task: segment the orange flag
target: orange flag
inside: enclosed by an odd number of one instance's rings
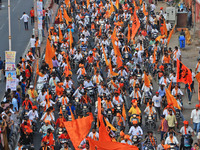
[[[111,4],[109,14],[109,18],[111,15],[114,11],[114,7],[112,2],[111,0]]]
[[[167,35],[167,28],[165,20],[164,19],[164,23],[163,24],[165,36],[167,37],[168,33]]]
[[[90,138],[86,139],[89,141],[90,149],[93,150],[140,150],[135,146],[131,145],[117,142],[105,141],[97,141],[93,140]]]
[[[70,31],[70,48],[72,48],[73,38],[71,30]]]
[[[63,115],[62,108],[60,106],[60,112],[59,113]]]
[[[67,62],[67,67],[68,65],[69,70],[71,70],[71,67],[69,61],[69,54],[66,58]]]
[[[67,6],[71,7],[70,0],[65,0],[65,2],[66,6]]]
[[[150,87],[150,81],[148,77],[144,71],[144,76],[143,80],[144,78],[144,83],[146,87]]]
[[[70,106],[69,107],[71,115],[72,121],[76,119],[75,118]]]
[[[64,122],[64,125],[69,135],[71,141],[75,149],[78,150],[78,146],[80,145],[81,141],[83,141],[85,137],[86,137],[89,132],[93,121],[93,116],[91,112],[89,115],[89,116],[81,118],[82,119],[78,119],[71,121]]]
[[[98,108],[97,106],[98,110],[98,116],[97,116],[100,121],[101,113],[101,99],[102,98],[98,97]]]
[[[116,0],[116,1],[115,5],[118,10],[119,8],[119,0]]]
[[[64,17],[66,21],[67,24],[70,24],[68,23],[73,21],[72,20],[68,15],[66,11],[66,9],[64,9]]]
[[[49,28],[49,32],[48,39],[51,40],[52,40],[51,35],[50,29]]]
[[[123,62],[120,56],[117,56],[116,60],[117,64],[118,69],[119,68],[123,66]]]
[[[52,48],[52,59],[54,56],[57,60],[56,54],[56,50],[54,46],[53,44],[51,48]]]
[[[130,33],[131,35],[130,30],[130,25],[128,23],[128,31],[127,40],[129,44],[129,42],[131,37]]]
[[[100,25],[99,34],[100,37],[102,34],[102,30]]]
[[[105,51],[103,44],[102,46],[103,52],[106,65],[107,67],[109,65]]]
[[[179,105],[178,104],[177,100],[175,99],[173,95],[172,96],[170,92],[167,88],[165,89],[166,93],[167,103],[170,104],[170,103],[175,107],[179,109],[181,109]]]
[[[140,1],[140,5],[142,5],[142,0],[138,0]]]
[[[153,63],[157,62],[156,61],[156,49],[154,49],[153,59]]]
[[[90,1],[91,0],[87,0],[87,9],[89,7]]]
[[[113,131],[117,131],[117,129],[105,118],[104,118],[106,125],[107,126],[111,127],[112,132]]]
[[[59,42],[62,43],[63,37],[62,32],[59,25]]]
[[[49,66],[52,70],[53,67],[52,58],[52,49],[50,43],[50,42],[47,38],[46,48],[45,57],[45,61]]]
[[[63,20],[62,16],[62,12],[59,8],[58,13],[59,11],[59,19],[61,23]]]
[[[185,84],[188,84],[189,86],[189,90],[190,88],[191,83],[192,85],[192,74],[189,68],[186,67],[182,62],[177,59],[177,82],[181,82]]]
[[[134,7],[137,11],[139,8],[136,4],[135,0],[133,0]]]
[[[155,40],[155,41],[159,41],[159,43],[161,39],[164,38],[165,35],[162,35],[158,36]]]
[[[101,114],[99,121],[100,121],[99,134],[99,141],[111,141],[111,137],[109,135],[107,130],[103,121],[103,117],[101,113],[100,116]]]
[[[173,29],[170,31],[169,36],[167,40],[167,44],[168,46],[171,39],[171,37],[174,31],[176,25],[174,25]]]
[[[171,81],[168,87],[168,90],[171,91],[172,81]]]
[[[118,76],[118,73],[113,72],[111,61],[111,60],[110,58],[109,65],[110,73],[111,77],[114,76]]]
[[[198,74],[197,73],[195,77],[199,83],[200,81],[200,71]]]
[[[140,22],[137,16],[136,11],[135,9],[134,14],[132,26],[132,34],[131,39],[133,40],[140,26]]]
[[[148,12],[146,12],[145,4],[143,4],[143,12],[146,17],[148,14]]]
[[[126,110],[124,105],[123,103],[122,111],[122,115],[125,121],[126,121]]]

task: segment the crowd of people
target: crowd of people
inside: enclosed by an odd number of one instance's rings
[[[152,2],[125,0],[124,2],[118,0],[112,1],[72,1],[66,0],[60,2],[54,25],[49,28],[47,23],[45,27],[48,32],[45,55],[42,60],[40,52],[40,42],[38,37],[31,36],[31,48],[26,57],[21,57],[16,69],[17,77],[17,84],[16,91],[7,90],[0,107],[1,113],[1,149],[8,150],[13,134],[13,130],[18,123],[21,126],[17,129],[20,134],[20,138],[16,150],[31,149],[50,150],[57,149],[61,150],[78,149],[92,150],[91,141],[102,141],[102,131],[101,127],[105,125],[106,129],[104,134],[108,135],[107,141],[114,143],[121,143],[133,146],[132,149],[139,149],[143,150],[148,149],[156,150],[179,149],[187,149],[198,150],[199,141],[193,141],[193,136],[198,136],[200,125],[200,114],[199,105],[197,104],[191,114],[191,120],[186,120],[182,112],[184,109],[183,97],[185,92],[180,89],[182,83],[178,82],[177,69],[181,64],[181,50],[178,46],[170,47],[169,43],[175,27],[166,19],[166,13],[162,7],[156,12],[156,5]],[[89,117],[92,113],[94,118],[91,129],[77,147],[72,139],[68,129],[65,125],[66,121],[73,121]],[[194,76],[200,72],[200,58],[193,73],[191,69],[187,69],[187,76],[191,75],[191,82],[185,84],[184,91],[187,91],[189,106],[192,101],[192,95],[195,91],[194,86]],[[38,131],[41,139],[41,146],[35,145],[33,141],[38,139]],[[23,114],[20,123],[18,117],[20,112]],[[38,78],[33,77],[34,69]],[[32,68],[35,61],[37,69]],[[37,62],[35,58],[41,58]],[[98,149],[97,145],[94,149]],[[150,8],[148,12],[148,5]]]

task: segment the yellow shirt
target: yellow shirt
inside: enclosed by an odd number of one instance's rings
[[[34,99],[33,98],[34,102],[38,96],[38,94],[36,90],[33,91]],[[32,98],[32,94],[30,88],[27,93],[28,93],[29,97]]]
[[[168,122],[168,126],[171,127],[175,127],[175,125],[177,122],[175,115],[170,116],[172,115],[168,115],[166,118],[166,119]]]
[[[16,70],[16,75],[20,75],[20,71],[17,67]]]
[[[138,113],[137,111],[137,107],[135,108],[132,106],[129,111],[129,114],[130,112],[132,116],[134,114],[138,114],[138,115],[140,114],[141,114],[141,111],[138,106],[139,111],[139,114]]]

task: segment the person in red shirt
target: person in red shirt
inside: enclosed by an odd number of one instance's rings
[[[32,6],[32,9],[30,11],[31,23],[31,25],[34,25],[34,8]]]
[[[43,136],[42,142],[45,142],[47,146],[50,146],[52,150],[53,149],[54,150],[55,142],[53,135],[53,132],[52,134],[51,129],[49,129],[47,130],[47,134],[44,138]]]
[[[55,125],[57,126],[58,124],[58,127],[63,128],[64,128],[64,121],[66,121],[66,119],[61,115],[63,114],[59,114],[59,118],[57,120]]]
[[[58,137],[58,142],[62,141],[66,141],[70,139],[70,138],[66,130]]]
[[[31,109],[33,105],[33,104],[29,99],[29,95],[27,94],[24,101],[23,100],[22,107],[24,106],[26,108],[24,109],[28,111],[30,107],[30,109]]]

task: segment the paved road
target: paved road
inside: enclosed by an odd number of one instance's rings
[[[32,28],[34,27],[29,24],[29,30],[27,31],[24,30],[23,21],[19,22],[18,19],[22,14],[24,11],[29,14],[29,12],[31,8],[33,5],[33,1],[29,0],[20,0],[14,1],[16,0],[11,0],[11,22],[12,42],[12,50],[17,52],[16,55],[16,62],[20,61],[19,60],[19,58],[23,53],[26,47],[30,37],[32,33]],[[8,14],[7,1],[3,0],[2,4],[5,6],[0,11],[0,19],[1,17],[0,26],[0,36],[1,34],[0,41],[0,55],[4,61],[5,57],[5,53],[4,51],[8,50],[9,47],[8,42]],[[2,98],[4,94],[5,90],[5,82],[0,82],[0,98]],[[20,26],[19,24],[20,22]]]

